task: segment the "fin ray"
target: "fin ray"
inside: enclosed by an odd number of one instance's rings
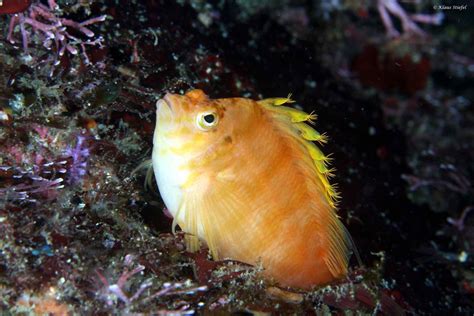
[[[184,214],[184,222],[182,228],[184,231],[194,236],[198,236],[202,232],[202,237],[206,242],[212,257],[216,260],[222,259],[219,249],[222,241],[225,237],[224,235],[216,236],[219,229],[228,229],[230,222],[234,226],[238,225],[240,217],[239,213],[245,207],[237,196],[239,195],[239,186],[225,178],[216,178],[213,183],[212,189],[199,183],[199,179],[187,188],[185,193],[183,202],[186,206],[187,211]],[[189,248],[196,248],[195,241],[190,240]],[[219,213],[222,216],[214,216]],[[202,227],[197,227],[199,223]]]
[[[323,188],[323,193],[331,209],[328,214],[329,218],[329,229],[328,234],[325,238],[328,246],[328,251],[324,259],[329,270],[335,277],[343,275],[347,273],[351,245],[353,244],[352,238],[345,227],[339,219],[336,213],[337,203],[340,197],[336,189],[336,185],[331,185],[328,179],[334,175],[335,169],[328,167],[331,158],[325,155],[317,145],[312,142],[317,142],[324,145],[327,141],[327,136],[318,132],[306,123],[312,123],[317,118],[314,113],[307,114],[306,112],[296,109],[284,106],[277,106],[265,104],[264,106],[278,116],[283,116],[283,122],[287,122],[288,129],[307,150],[313,162],[315,171]]]
[[[330,228],[327,241],[328,243],[328,254],[325,258],[326,265],[330,271],[334,276],[338,276],[346,274],[349,260],[350,236],[342,223],[335,214],[330,220],[329,227]]]
[[[331,207],[335,208],[338,200],[339,196],[334,185],[331,185],[327,179],[334,176],[335,169],[328,167],[331,157],[325,155],[317,145],[312,141],[316,141],[322,144],[327,143],[327,136],[318,132],[305,122],[313,123],[317,116],[312,112],[309,114],[303,111],[289,107],[283,106],[275,106],[266,102],[259,101],[259,103],[269,110],[276,114],[285,117],[287,122],[289,117],[290,128],[299,132],[298,134],[293,131],[293,133],[300,143],[306,147],[312,159],[319,178],[325,189],[325,195]]]
[[[290,103],[294,103],[295,101],[291,99],[292,94],[290,92],[286,98],[269,98],[257,101],[259,104],[269,106],[280,106],[284,104]]]

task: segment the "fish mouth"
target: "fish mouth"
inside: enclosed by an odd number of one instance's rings
[[[171,99],[172,94],[168,93],[161,99],[159,100],[158,101],[156,105],[157,107],[157,114],[160,115],[172,115],[173,113],[173,109],[172,105],[173,103]]]
[[[164,97],[163,98],[163,99],[170,107],[172,110],[173,99],[172,101],[173,96],[174,95],[170,93],[166,93]]]

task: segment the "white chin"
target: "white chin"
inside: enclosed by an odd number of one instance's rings
[[[153,152],[152,159],[155,178],[162,198],[166,206],[172,215],[175,217],[180,205],[182,198],[182,186],[188,178],[189,172],[181,168],[182,163],[182,159],[175,155],[159,155],[158,150],[155,145]]]

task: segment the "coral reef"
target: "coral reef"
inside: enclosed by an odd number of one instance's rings
[[[0,12],[0,175],[0,311],[12,314],[182,314],[201,313],[302,314],[307,313],[412,314],[473,314],[474,285],[472,267],[474,255],[473,177],[474,141],[473,91],[474,63],[472,8],[452,9],[457,3],[450,0],[435,8],[427,1],[236,1],[95,1],[28,1]],[[186,253],[183,233],[171,234],[171,219],[161,211],[164,207],[155,188],[144,189],[145,174],[133,171],[151,155],[155,102],[167,92],[183,93],[192,87],[202,89],[213,98],[240,96],[259,98],[292,94],[299,107],[318,114],[317,128],[329,136],[327,151],[332,152],[341,196],[340,213],[359,250],[364,265],[360,268],[354,260],[348,279],[309,291],[283,288],[261,277],[260,268],[229,261],[213,262],[205,250],[195,254]],[[443,22],[437,25],[432,24],[443,14]]]

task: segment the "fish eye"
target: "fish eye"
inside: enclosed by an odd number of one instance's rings
[[[196,121],[198,128],[205,131],[210,129],[216,126],[218,122],[218,117],[216,113],[211,111],[212,112],[207,112],[199,113],[196,118]]]

